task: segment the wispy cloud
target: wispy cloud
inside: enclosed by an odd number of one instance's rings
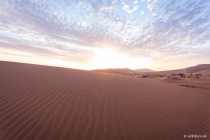
[[[37,53],[44,53],[67,58],[79,58],[77,56],[88,58],[95,54],[93,48],[99,48],[105,44],[128,52],[136,56],[144,56],[161,59],[177,55],[182,55],[207,48],[209,51],[209,45],[210,31],[210,1],[206,0],[179,1],[173,0],[169,1],[151,0],[136,0],[132,1],[126,0],[99,0],[95,1],[89,0],[67,0],[50,0],[5,0],[0,2],[0,43],[9,45],[17,49]]]

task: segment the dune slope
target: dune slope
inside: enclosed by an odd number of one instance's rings
[[[186,73],[194,73],[204,70],[210,69],[210,64],[201,64],[199,65],[198,65],[191,67],[186,68]]]
[[[145,68],[143,69],[135,69],[135,71],[140,72],[155,72],[155,71]]]
[[[203,75],[210,76],[210,69],[205,69],[207,70],[203,70],[193,73],[194,74],[202,74]]]
[[[0,62],[0,139],[3,140],[68,140],[72,139],[77,140],[140,140],[138,139],[147,140],[167,140],[171,139],[178,140],[184,139],[184,135],[193,134],[198,134],[210,136],[210,96],[209,92],[198,90],[150,80],[144,80],[127,76],[109,74],[61,68],[43,66],[5,62]]]

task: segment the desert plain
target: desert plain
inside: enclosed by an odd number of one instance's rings
[[[194,139],[210,139],[210,82],[209,69],[199,71],[188,71],[184,78],[177,74],[185,71],[151,72],[145,73],[132,73],[128,70],[119,69],[112,72],[108,71],[89,71],[55,67],[0,61],[0,140],[171,140]],[[195,76],[198,72],[201,76]]]

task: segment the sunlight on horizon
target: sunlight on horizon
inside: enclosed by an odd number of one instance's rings
[[[195,65],[209,63],[210,57],[210,33],[208,29],[210,27],[209,16],[210,1],[206,0],[194,0],[190,1],[184,0],[180,1],[170,0],[143,0],[139,1],[121,0],[104,0],[100,1],[82,0],[53,0],[49,1],[35,0],[1,0],[0,5],[0,60],[55,66],[86,70],[110,68],[126,68],[135,69],[148,68],[154,70],[162,70],[177,69]]]
[[[105,48],[98,48],[94,50],[95,52],[95,57],[94,57],[89,65],[94,69],[114,68],[126,68],[135,69],[142,68],[146,68],[150,67],[152,62],[149,58],[143,57],[133,58],[127,54],[123,52],[119,52],[113,48],[107,47],[103,47]]]
[[[102,69],[109,68],[125,68],[134,69],[145,68],[149,68],[151,67],[153,63],[151,59],[150,58],[142,57],[137,57],[139,58],[129,56],[128,54],[119,52],[113,48],[104,47],[99,49],[100,48],[93,49],[94,54],[86,63],[77,61],[73,61],[56,58],[50,58],[39,56],[34,55],[23,51],[11,50],[9,51],[7,50],[8,53],[2,54],[0,58],[1,60],[8,61],[18,62],[34,64],[38,64],[51,66],[55,66],[62,67],[79,69],[86,70]],[[4,49],[0,49],[0,51],[4,52]]]

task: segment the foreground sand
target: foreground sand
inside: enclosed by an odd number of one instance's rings
[[[194,134],[201,135],[207,135],[206,139],[210,139],[210,92],[191,88],[183,87],[154,80],[149,80],[128,76],[84,71],[35,65],[24,64],[4,62],[0,62],[0,140],[60,140],[64,139],[69,140],[73,139],[78,140],[130,140],[134,139],[139,140],[178,140],[185,139],[184,135]]]

